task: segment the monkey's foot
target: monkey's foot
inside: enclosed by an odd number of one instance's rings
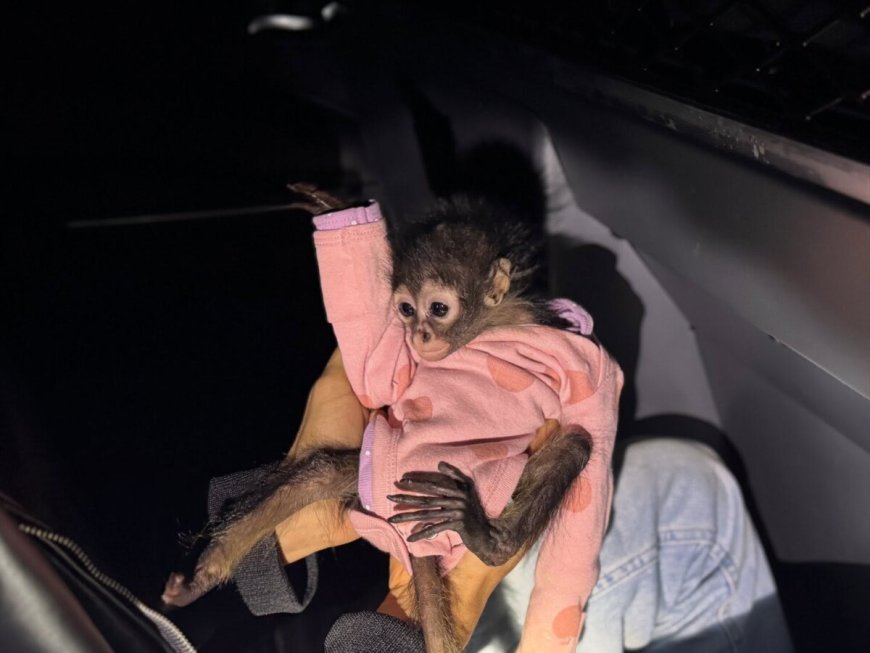
[[[188,581],[184,574],[175,572],[171,574],[165,585],[164,591],[161,596],[161,600],[166,607],[185,607],[198,599],[214,586],[207,586],[201,583],[197,583],[196,578],[192,581]]]

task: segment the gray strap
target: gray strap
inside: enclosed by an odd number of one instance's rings
[[[422,632],[408,623],[387,615],[374,612],[358,612],[343,615],[336,621],[326,638],[324,649],[326,653],[424,653],[425,647]]]
[[[274,533],[259,543],[240,563],[233,578],[240,595],[252,614],[259,616],[278,613],[300,613],[309,604],[317,588],[318,570],[316,555],[312,554],[305,559],[308,575],[305,592],[301,600],[289,582],[279,555],[276,537]],[[278,463],[271,463],[260,467],[212,478],[209,485],[208,498],[208,514],[210,520],[215,520],[221,513],[227,502],[244,494],[255,487],[277,467]]]

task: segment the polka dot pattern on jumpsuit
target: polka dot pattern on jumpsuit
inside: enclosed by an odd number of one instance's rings
[[[433,407],[431,399],[425,395],[414,399],[409,399],[402,402],[401,407],[403,413],[406,419],[413,421],[426,421],[432,418],[433,412]]]
[[[527,371],[517,366],[494,357],[490,357],[487,361],[487,365],[491,377],[494,383],[499,387],[510,392],[517,393],[522,391],[531,386],[535,379],[533,375]]]
[[[571,489],[565,508],[569,511],[575,513],[585,510],[590,504],[592,500],[592,491],[591,484],[585,476],[580,476]]]
[[[582,611],[579,605],[571,605],[561,610],[554,619],[552,625],[552,629],[555,636],[560,639],[567,639],[576,636],[580,628]]]
[[[566,401],[566,405],[578,403],[594,394],[595,390],[587,372],[568,370],[566,374],[569,386],[569,395]]]

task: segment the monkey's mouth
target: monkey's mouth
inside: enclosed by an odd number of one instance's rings
[[[421,359],[427,362],[436,362],[446,357],[451,351],[450,343],[437,343],[433,345],[419,345],[415,344],[415,348]]]

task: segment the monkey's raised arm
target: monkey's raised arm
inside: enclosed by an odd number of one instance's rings
[[[412,374],[414,365],[405,343],[405,330],[392,307],[392,291],[389,279],[391,267],[389,247],[386,237],[386,227],[376,203],[365,207],[356,207],[320,216],[314,220],[318,229],[314,235],[322,290],[328,320],[332,324],[352,387],[364,405],[374,408],[393,403],[403,384]]]

